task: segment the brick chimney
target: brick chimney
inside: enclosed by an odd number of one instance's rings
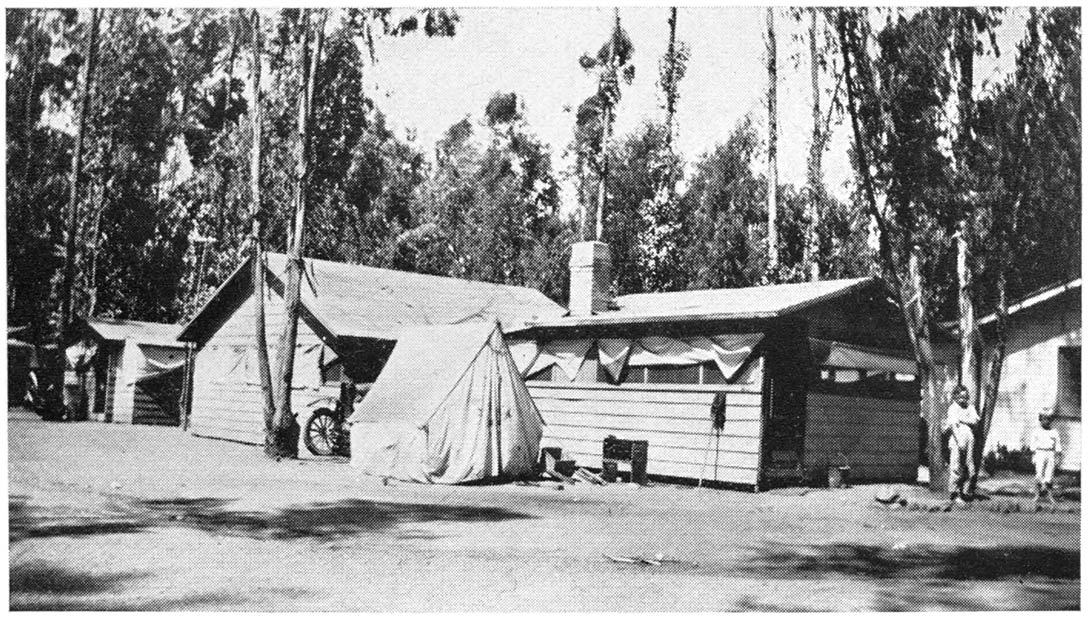
[[[611,275],[611,255],[608,245],[599,241],[586,241],[573,244],[570,262],[570,281],[569,308],[571,316],[588,316],[608,310],[613,302],[610,297]]]

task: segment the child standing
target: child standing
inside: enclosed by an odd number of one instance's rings
[[[1039,423],[1033,433],[1031,443],[1036,480],[1036,500],[1038,504],[1045,493],[1050,503],[1054,505],[1055,501],[1052,490],[1052,483],[1055,467],[1062,450],[1060,438],[1056,429],[1052,427],[1054,418],[1052,413],[1046,406],[1039,414]]]
[[[951,501],[961,503],[966,502],[965,486],[973,477],[975,465],[973,459],[975,437],[974,429],[980,418],[977,411],[969,402],[969,391],[964,385],[958,385],[953,392],[953,401],[949,406],[942,431],[949,434],[948,443],[950,455],[948,481],[948,487]]]

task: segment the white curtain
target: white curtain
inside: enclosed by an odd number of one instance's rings
[[[552,365],[557,365],[570,380],[574,380],[580,368],[593,341],[589,339],[581,340],[558,340],[540,344],[537,358],[525,374],[531,375]]]
[[[598,343],[599,361],[614,380],[618,380],[624,368],[627,363],[633,347],[633,341],[624,339],[600,339]]]
[[[574,380],[591,345],[597,344],[599,362],[616,381],[626,366],[683,366],[713,361],[727,379],[733,379],[764,336],[759,333],[745,333],[694,337],[681,339],[658,336],[633,339],[605,338],[601,339],[559,340],[538,344],[531,341],[512,342],[511,348],[516,364],[523,375],[529,375],[553,365],[559,366],[569,380]]]

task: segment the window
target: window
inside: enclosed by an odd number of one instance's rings
[[[721,371],[716,363],[712,361],[703,363],[700,367],[701,371],[701,384],[713,384],[717,385],[728,384],[727,378]]]
[[[706,384],[717,385],[728,384],[728,380],[713,361],[704,363],[680,366],[625,366],[618,381],[613,379],[611,375],[604,367],[599,367],[597,371],[597,382],[615,385],[626,384],[659,384],[692,385]]]
[[[651,366],[647,368],[646,382],[656,384],[700,384],[700,365],[687,365],[685,366]]]
[[[866,374],[864,370],[841,368],[835,368],[833,371],[832,380],[836,383],[854,383],[862,381],[864,379]]]
[[[1081,346],[1061,346],[1058,350],[1057,401],[1057,412],[1064,417],[1080,418],[1080,383],[1081,379],[1080,366]]]
[[[556,369],[553,364],[525,377],[527,381],[537,381],[550,382],[553,378],[553,370]]]

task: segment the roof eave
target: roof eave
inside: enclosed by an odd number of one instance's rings
[[[1026,298],[1010,306],[1007,311],[1007,316],[1011,316],[1021,311],[1080,288],[1082,279],[1078,278],[1065,283]],[[977,326],[983,326],[997,321],[997,313],[993,312],[977,321]]]
[[[529,323],[525,326],[524,330],[547,328],[569,328],[604,325],[623,325],[627,324],[638,325],[656,323],[732,321],[772,319],[780,316],[780,312],[749,312],[742,313],[673,314],[669,315],[617,315],[613,316],[603,315],[584,317],[570,317],[557,320]]]

